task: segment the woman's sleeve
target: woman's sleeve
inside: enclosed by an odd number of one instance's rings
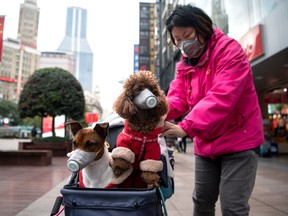
[[[186,89],[185,88],[185,84],[183,76],[182,76],[177,73],[176,72],[176,76],[174,80],[170,83],[169,90],[167,95],[167,99],[169,104],[169,110],[166,120],[172,120],[184,114],[188,109],[185,93],[188,90]]]

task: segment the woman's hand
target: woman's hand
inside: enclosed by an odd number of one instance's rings
[[[161,137],[166,136],[178,137],[181,138],[186,136],[187,135],[185,131],[179,126],[170,122],[166,121],[165,121],[162,131]]]

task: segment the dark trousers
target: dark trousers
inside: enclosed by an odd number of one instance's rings
[[[215,159],[205,158],[199,156],[195,156],[195,188],[193,194],[194,212],[193,216],[215,216],[215,204],[217,201],[219,195],[220,197],[220,203],[223,216],[244,216],[249,215],[250,206],[249,206],[248,202],[254,187],[259,156],[255,150],[250,150],[246,151],[221,156]]]
[[[186,141],[186,137],[183,137],[181,141],[179,143],[180,148],[182,152],[186,153],[186,148],[187,144]]]

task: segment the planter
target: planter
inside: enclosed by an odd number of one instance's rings
[[[54,157],[55,156],[66,156],[68,152],[71,152],[72,150],[72,142],[35,142],[31,141],[33,142],[19,142],[19,150],[51,150]]]
[[[51,165],[52,161],[52,152],[49,150],[19,150],[14,151],[10,150],[12,151],[0,151],[0,165],[9,165],[16,166],[14,165],[21,166],[46,166]]]

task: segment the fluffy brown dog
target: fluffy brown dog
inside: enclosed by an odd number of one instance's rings
[[[158,136],[161,132],[168,109],[168,104],[166,100],[164,92],[161,89],[153,73],[149,71],[140,71],[131,75],[124,84],[123,91],[114,103],[113,108],[125,121],[123,131],[118,135],[116,146],[111,155],[113,159],[112,168],[115,175],[120,175],[128,169],[133,168],[133,173],[118,187],[124,187],[141,188],[157,186],[160,178],[158,172],[162,170],[163,165],[160,159],[161,153],[160,147],[158,141]],[[152,108],[139,108],[135,103],[135,99],[144,89],[148,89],[153,93],[157,100],[156,106]]]

